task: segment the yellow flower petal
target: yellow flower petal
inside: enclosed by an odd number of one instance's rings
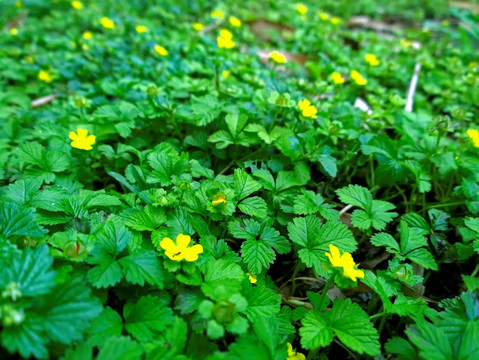
[[[176,239],[176,242],[178,249],[182,250],[186,249],[189,244],[191,240],[191,238],[189,235],[179,234]]]
[[[69,134],[69,138],[74,141],[79,141],[79,136],[74,132],[70,132]]]
[[[175,244],[172,239],[166,237],[162,239],[162,240],[160,243],[160,247],[165,250],[169,252],[174,253],[176,250],[177,249]]]
[[[185,260],[189,262],[195,261],[198,259],[198,255],[201,253],[203,253],[203,249],[202,245],[198,244],[195,245],[186,249],[184,253],[185,253]]]

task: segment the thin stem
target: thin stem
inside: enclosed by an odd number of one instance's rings
[[[333,283],[337,273],[335,270],[324,287],[321,294],[319,302],[319,309],[317,310],[322,310],[323,308],[324,299],[325,299],[327,292]]]
[[[388,313],[384,311],[373,315],[369,317],[369,320],[372,320],[383,316],[388,314]]]
[[[296,277],[300,267],[301,262],[298,262],[295,267],[293,272],[291,280],[292,280],[292,288],[291,295],[294,295],[296,288]]]

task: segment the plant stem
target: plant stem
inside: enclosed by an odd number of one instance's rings
[[[321,296],[319,302],[319,310],[322,310],[325,297],[327,292],[333,283],[337,273],[335,270],[324,287],[322,291]]]
[[[373,315],[369,317],[369,320],[372,320],[383,316],[388,314],[388,313],[384,311]]]
[[[292,282],[292,288],[291,295],[294,295],[294,293],[296,289],[296,277],[299,270],[299,269],[301,262],[298,261],[298,262],[295,267],[291,278]]]

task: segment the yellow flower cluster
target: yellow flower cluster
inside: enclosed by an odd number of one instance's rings
[[[287,343],[287,348],[288,358],[285,360],[305,360],[306,358],[304,354],[294,351],[291,343]]]
[[[305,99],[306,100],[299,101],[298,103],[299,109],[302,111],[302,115],[305,117],[309,117],[313,119],[317,118],[316,113],[318,112],[317,111],[316,107],[313,106],[309,100]]]
[[[113,20],[112,20],[107,17],[102,17],[99,21],[102,26],[106,29],[113,29],[115,28],[115,24]]]
[[[329,21],[331,24],[336,25],[340,23],[340,18],[335,16],[330,16],[328,13],[324,12],[319,12],[319,17],[321,21]]]
[[[223,19],[225,18],[225,14],[221,11],[220,10],[216,10],[212,12],[211,11],[210,16],[213,18],[219,19]]]
[[[297,12],[302,15],[303,15],[307,14],[308,10],[307,6],[306,6],[303,4],[297,4],[296,7]]]
[[[466,131],[468,135],[472,140],[475,147],[479,147],[479,131],[476,129],[470,129]]]
[[[82,35],[82,37],[84,40],[88,40],[92,38],[93,34],[89,31],[85,31]]]
[[[83,3],[80,1],[71,1],[71,5],[74,9],[79,10],[81,10],[83,7]]]
[[[88,135],[88,131],[84,129],[78,128],[76,133],[74,132],[70,132],[69,137],[72,141],[71,146],[82,150],[91,150],[96,138],[94,135]]]
[[[341,255],[338,248],[332,244],[329,244],[330,253],[325,253],[333,267],[342,269],[342,276],[349,278],[354,281],[357,281],[356,278],[364,278],[364,271],[355,269],[354,266],[356,265],[350,253],[346,252]]]
[[[231,26],[236,27],[241,27],[242,23],[241,20],[233,16],[230,16],[229,18],[229,22]]]
[[[197,261],[199,254],[203,253],[203,249],[202,245],[198,244],[194,245],[191,247],[187,246],[191,243],[191,237],[183,234],[179,234],[176,239],[176,244],[172,239],[165,237],[160,243],[160,247],[165,250],[165,255],[170,259],[174,261],[180,261],[185,260],[189,262]]]
[[[147,32],[149,30],[148,27],[147,27],[143,25],[137,25],[135,28],[136,32],[140,34]]]
[[[14,27],[10,29],[10,34],[14,36],[18,35],[18,29]]]
[[[275,63],[279,64],[283,64],[287,62],[285,55],[275,50],[269,54],[269,59],[273,60]]]
[[[356,82],[357,85],[363,86],[367,84],[367,80],[357,71],[356,70],[352,70],[350,75],[352,79]]]
[[[192,24],[193,29],[197,31],[201,31],[204,27],[205,26],[201,23],[197,22],[193,23]]]
[[[157,44],[154,48],[155,52],[161,56],[167,56],[169,53],[164,47]]]
[[[345,78],[342,77],[341,73],[337,72],[333,72],[331,75],[331,80],[332,80],[334,84],[343,84],[345,82]]]
[[[232,41],[233,35],[230,31],[225,29],[221,29],[219,37],[217,39],[217,44],[219,48],[224,48],[229,49],[234,48],[235,44],[233,40]]]
[[[380,62],[375,55],[369,53],[365,55],[365,60],[369,65],[374,67],[379,65],[380,63]]]
[[[52,75],[47,71],[43,70],[40,70],[38,74],[38,79],[44,82],[49,83],[53,81],[54,80]]]

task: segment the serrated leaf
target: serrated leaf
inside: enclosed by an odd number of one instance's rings
[[[145,281],[151,285],[156,285],[162,288],[164,277],[161,266],[155,251],[149,251],[143,250],[127,256],[120,259],[119,262],[123,269],[126,280],[133,284],[144,285]]]
[[[391,251],[399,253],[400,251],[398,242],[390,235],[386,233],[378,233],[371,237],[371,243],[376,246],[384,246],[388,248],[388,251],[392,252]]]
[[[96,288],[104,288],[112,286],[118,283],[122,279],[123,275],[120,265],[109,252],[100,247],[96,247],[91,253],[91,257],[87,259],[88,264],[97,265],[88,271],[88,279]]]
[[[334,336],[332,329],[328,325],[322,316],[320,312],[316,311],[309,311],[301,322],[303,326],[299,329],[299,333],[301,338],[301,346],[306,349],[315,349],[327,346],[332,342]]]
[[[88,331],[90,336],[88,342],[93,346],[103,346],[108,338],[112,336],[120,335],[123,328],[123,321],[120,315],[116,311],[109,307],[105,307],[100,315],[92,321],[91,325]]]
[[[42,227],[37,224],[34,220],[34,213],[30,210],[22,209],[17,205],[13,203],[3,203],[2,207],[0,210],[0,238],[2,237],[7,239],[14,236],[26,236],[40,238],[44,236],[47,231]]]
[[[237,201],[239,201],[252,194],[252,193],[261,189],[261,185],[242,169],[235,169],[234,174],[234,178],[235,192]]]
[[[125,324],[125,329],[135,338],[142,342],[150,341],[154,339],[155,334],[164,330],[167,326],[173,322],[173,313],[171,309],[165,306],[163,302],[157,297],[149,295],[140,298],[136,305],[131,304],[124,310]]]
[[[117,336],[108,338],[104,345],[101,349],[96,359],[99,360],[109,360],[113,359],[118,360],[138,360],[142,359],[142,355],[144,352],[142,346],[135,341],[129,337],[125,336]]]
[[[248,306],[244,312],[250,321],[254,322],[258,318],[269,316],[276,315],[280,310],[281,299],[276,292],[264,286],[247,287],[243,293],[248,303]]]
[[[263,218],[267,216],[267,204],[262,198],[258,197],[252,197],[244,199],[241,203],[238,204],[238,208],[244,213],[248,215],[256,217]]]
[[[125,211],[120,215],[126,220],[125,225],[135,230],[140,231],[152,231],[157,230],[159,226],[165,223],[167,219],[164,208],[160,207],[155,207],[151,205],[148,205],[143,208],[133,208]]]

